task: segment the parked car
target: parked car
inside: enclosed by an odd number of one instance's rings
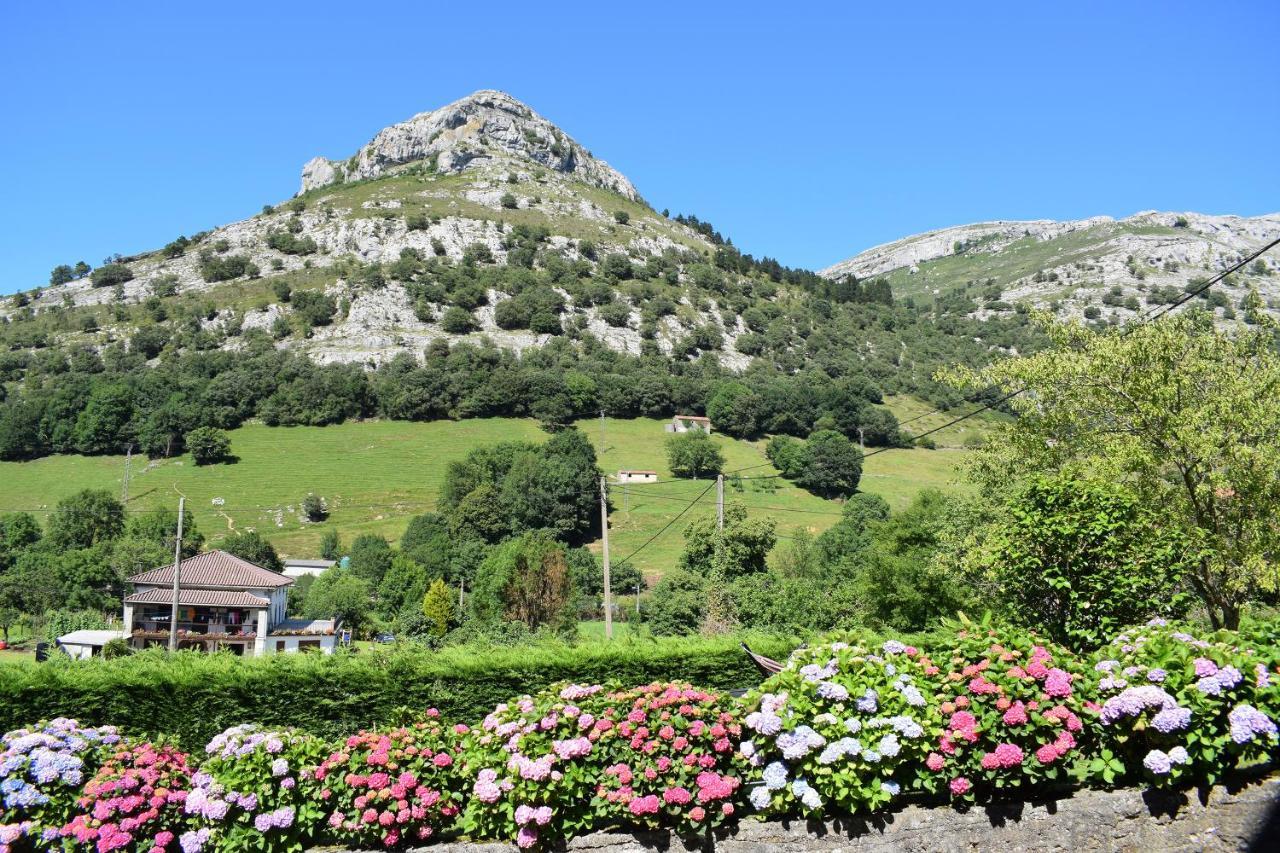
[[[388,632],[384,632],[376,635],[374,639],[376,643],[385,644],[395,643],[396,639],[395,634]]]

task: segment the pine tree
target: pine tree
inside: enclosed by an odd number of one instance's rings
[[[447,633],[454,618],[454,609],[452,593],[442,579],[437,578],[431,584],[423,599],[423,613],[430,624],[432,633],[438,637]]]

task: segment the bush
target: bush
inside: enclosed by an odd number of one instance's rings
[[[630,217],[628,212],[624,210],[618,210],[613,213],[614,221],[620,225],[626,225],[630,222]]]
[[[315,253],[318,247],[316,241],[309,236],[300,237],[288,230],[278,229],[268,229],[266,236],[266,246],[289,255],[307,255]]]
[[[302,513],[307,520],[314,522],[320,522],[326,519],[328,515],[323,499],[319,496],[313,493],[309,493],[304,499],[302,503]]]
[[[929,716],[926,677],[933,664],[916,650],[891,640],[875,651],[843,641],[798,652],[787,667],[748,696],[743,751],[765,783],[750,790],[751,804],[760,812],[814,815],[863,812],[887,805],[902,787],[912,787],[931,747],[932,721]]]
[[[440,324],[442,329],[451,334],[466,334],[475,330],[478,326],[472,314],[461,307],[451,306],[441,315]]]
[[[236,279],[245,276],[252,278],[259,275],[260,269],[247,256],[241,255],[218,256],[207,250],[201,253],[200,257],[199,268],[202,278],[207,282],[216,282]]]
[[[1211,640],[1200,639],[1180,627],[1156,618],[1143,627],[1121,633],[1093,656],[1103,745],[1107,751],[1090,760],[1089,772],[1106,784],[1144,782],[1160,788],[1192,783],[1215,783],[1236,766],[1274,756],[1278,740],[1275,720],[1280,708],[1280,682],[1276,647],[1242,648],[1237,636],[1226,632]]]
[[[78,812],[60,831],[71,849],[106,851],[118,849],[136,839],[139,843],[138,849],[168,849],[174,839],[172,828],[182,828],[184,805],[190,786],[191,774],[187,755],[170,746],[143,743],[122,748],[105,760],[101,768],[84,787],[82,796],[78,801]]]
[[[251,724],[232,727],[213,738],[205,749],[208,756],[196,774],[184,808],[195,826],[194,833],[206,832],[206,849],[235,850],[293,851],[309,847],[329,810],[322,798],[323,784],[314,771],[329,753],[323,740],[295,730],[268,731]]]
[[[196,465],[214,464],[229,461],[230,457],[230,439],[224,431],[210,427],[199,427],[186,434],[185,443]]]
[[[58,718],[31,727],[11,730],[0,739],[0,789],[5,795],[0,801],[0,844],[14,844],[14,849],[23,849],[22,836],[32,839],[31,849],[46,830],[57,830],[69,822],[75,813],[83,784],[115,750],[122,739],[114,726],[86,728],[73,720]],[[17,836],[9,839],[3,832],[7,825],[16,828]]]
[[[128,266],[120,263],[110,263],[96,269],[90,274],[93,287],[101,287],[112,286],[130,281],[134,278],[133,270]]]
[[[508,209],[514,209],[518,207],[518,203],[516,197],[509,192],[502,194],[500,201],[501,208]]]
[[[327,806],[330,835],[349,844],[365,847],[378,844],[389,848],[424,841],[455,824],[464,795],[455,762],[459,759],[458,741],[467,728],[447,729],[439,722],[439,711],[428,709],[425,720],[385,732],[363,731],[346,739],[316,770],[317,781],[333,794]],[[383,791],[393,792],[399,800],[389,802]],[[369,808],[381,803],[382,809]]]
[[[283,655],[246,659],[190,652],[175,656],[149,651],[114,660],[13,663],[0,667],[0,728],[7,730],[31,720],[62,714],[90,723],[111,721],[131,732],[168,733],[190,749],[200,749],[219,732],[250,717],[265,727],[296,727],[330,739],[395,720],[401,707],[438,707],[450,720],[478,719],[506,698],[570,679],[641,684],[674,677],[717,690],[735,689],[758,683],[758,675],[737,644],[737,638],[665,640],[576,647],[546,642],[532,655],[529,647],[451,647],[435,652],[412,645],[357,655]],[[771,636],[750,639],[752,647],[766,655],[784,656],[796,642]]]

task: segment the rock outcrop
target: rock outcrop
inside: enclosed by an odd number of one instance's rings
[[[409,163],[434,159],[438,173],[455,174],[493,161],[496,156],[515,157],[534,166],[573,176],[585,183],[608,189],[635,201],[639,195],[626,177],[590,153],[553,124],[516,99],[500,91],[482,90],[434,111],[422,113],[384,129],[347,161],[333,161],[318,156],[307,163],[302,170],[302,192],[310,191],[341,181],[376,178]]]

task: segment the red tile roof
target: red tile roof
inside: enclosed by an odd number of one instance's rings
[[[261,567],[220,550],[215,550],[198,554],[180,562],[180,586],[185,587],[219,588],[224,589],[275,588],[293,584],[293,579]],[[173,565],[167,565],[128,578],[130,582],[136,584],[170,586],[173,582]]]
[[[240,591],[207,590],[201,589],[184,589],[179,590],[179,606],[208,606],[265,608],[270,605],[269,599]],[[125,604],[172,604],[173,596],[171,589],[153,589],[147,591],[136,593],[125,598]]]

